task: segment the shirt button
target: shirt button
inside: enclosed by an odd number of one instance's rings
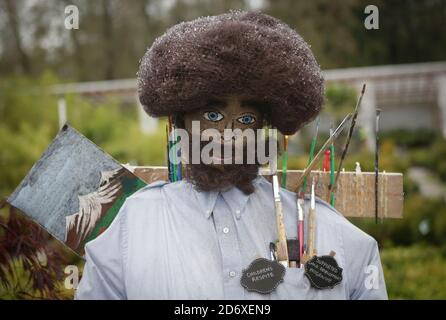
[[[234,271],[230,271],[229,274],[230,277],[235,277],[236,276],[236,272]]]
[[[236,212],[238,214],[240,214],[240,210],[237,209]]]
[[[223,233],[227,234],[228,232],[229,234],[229,228],[228,227],[224,227],[223,229]]]

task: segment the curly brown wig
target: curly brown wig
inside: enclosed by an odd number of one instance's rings
[[[140,101],[148,115],[158,117],[187,112],[204,107],[210,97],[226,94],[241,94],[264,102],[271,107],[271,124],[284,134],[293,134],[304,125],[314,119],[322,108],[324,91],[323,79],[320,68],[308,45],[299,34],[280,20],[257,11],[232,10],[226,13],[215,16],[201,17],[192,21],[179,23],[167,30],[165,34],[157,38],[142,58],[138,73],[138,91]]]

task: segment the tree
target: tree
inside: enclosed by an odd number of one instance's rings
[[[13,38],[16,50],[19,58],[19,62],[23,72],[27,74],[31,74],[31,67],[30,60],[28,56],[23,47],[22,40],[20,32],[20,24],[17,6],[20,2],[13,0],[3,0],[4,4],[7,14],[10,28],[12,31]]]

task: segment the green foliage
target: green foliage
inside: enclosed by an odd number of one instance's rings
[[[410,247],[397,247],[385,249],[381,253],[381,257],[388,294],[390,299],[446,299],[446,248],[420,245],[415,245]]]
[[[431,142],[429,148],[424,147],[420,147],[412,150],[410,154],[411,161],[414,165],[423,166],[430,169],[435,172],[440,179],[444,182],[446,182],[446,141],[441,137],[439,136]]]
[[[390,131],[381,134],[381,139],[390,139],[394,141],[396,145],[406,148],[428,147],[432,145],[438,135],[435,131],[427,129],[408,130],[406,129],[399,129]]]
[[[440,245],[445,243],[446,239],[446,207],[444,201],[440,199],[428,199],[416,194],[405,197],[403,219],[387,219],[381,223],[375,224],[374,219],[349,218],[353,223],[372,236],[380,243],[386,247],[391,246],[405,246],[414,245],[418,243],[424,243],[432,245]],[[421,224],[425,224],[428,230],[420,231]]]
[[[444,182],[446,182],[446,140],[437,132],[425,129],[412,130],[414,131],[404,130],[395,130],[383,134],[382,140],[388,143],[390,142],[396,146],[400,147],[403,155],[407,154],[407,157],[399,157],[413,166],[421,166],[432,170]],[[394,152],[394,150],[388,150]]]
[[[10,264],[14,271],[8,275],[7,279],[9,286],[4,286],[0,285],[0,299],[4,300],[19,299],[32,299],[36,300],[45,299],[55,299],[60,300],[69,299],[73,299],[74,294],[74,290],[65,288],[63,280],[59,280],[55,273],[48,274],[52,277],[51,281],[53,285],[51,290],[39,290],[34,287],[34,283],[32,280],[32,272],[40,272],[39,270],[31,271],[27,270],[24,265],[26,258],[22,257],[11,259]]]
[[[55,78],[48,74],[36,80],[21,78],[13,78],[0,81],[0,170],[0,197],[8,194],[21,180],[41,155],[43,151],[57,132],[57,106],[55,98],[48,93],[47,85],[53,83]]]
[[[45,73],[36,79],[21,77],[16,77],[4,78],[0,80],[0,113],[1,125],[6,127],[12,131],[19,130],[22,125],[26,123],[34,129],[43,125],[51,125],[53,130],[57,132],[57,110],[56,97],[52,95],[49,90],[49,86],[59,81],[50,73]]]
[[[65,266],[76,261],[71,253],[58,242],[51,239],[50,235],[35,222],[20,213],[14,208],[1,201],[0,206],[0,299],[59,299],[68,298],[73,290],[66,290],[63,285],[64,270]]]
[[[16,132],[12,132],[4,125],[0,123],[0,146],[1,150],[0,171],[0,195],[6,195],[13,190],[11,189],[17,185],[20,181],[31,168],[34,163],[38,160],[42,152],[49,144],[52,131],[49,125],[45,124],[37,128],[33,128],[29,123],[21,123]]]
[[[334,116],[337,122],[343,119],[348,112],[353,112],[356,104],[357,93],[355,89],[348,86],[336,84],[329,84],[326,89],[326,103],[325,107],[328,113]]]
[[[118,101],[109,99],[93,106],[91,102],[75,96],[67,98],[68,112],[68,118],[71,125],[99,146],[117,160],[123,163],[129,163],[133,165],[165,165],[165,123],[161,120],[156,132],[149,135],[144,135],[141,131],[137,116],[137,108],[136,104],[120,106]]]

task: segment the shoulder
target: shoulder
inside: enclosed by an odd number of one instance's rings
[[[144,199],[156,197],[161,195],[161,190],[169,183],[165,181],[156,181],[151,183],[140,189],[127,198],[126,200],[131,200]]]
[[[135,219],[143,214],[145,215],[154,210],[148,210],[158,207],[164,200],[163,189],[170,183],[163,181],[157,181],[143,187],[132,194],[125,199],[116,218],[122,220],[124,224],[128,223],[129,219]]]
[[[183,181],[172,182],[172,183],[164,181],[156,181],[140,189],[134,193],[130,196],[126,198],[126,203],[137,203],[146,200],[154,201],[155,200],[166,200],[166,197],[177,194],[179,192],[184,192],[188,187],[186,183],[182,180]]]
[[[189,186],[183,181],[179,181],[171,183],[163,181],[157,181],[142,188],[130,196],[126,198],[123,205],[123,209],[121,214],[125,215],[125,223],[132,228],[137,228],[141,225],[147,224],[154,225],[161,222],[170,214],[169,207],[173,203],[181,202],[189,198],[183,195],[189,194]]]
[[[316,196],[316,209],[317,211],[327,223],[335,223],[339,230],[341,234],[344,241],[344,245],[353,244],[359,245],[372,246],[376,244],[376,240],[371,236],[356,226],[352,223],[341,213],[335,208],[331,205],[322,199]],[[309,204],[309,197],[308,202]]]

